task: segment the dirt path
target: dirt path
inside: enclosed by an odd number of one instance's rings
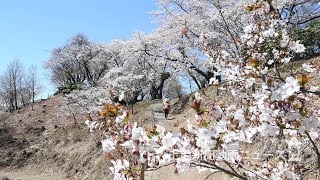
[[[169,166],[160,168],[160,169],[153,171],[146,171],[145,174],[145,179],[148,180],[181,180],[179,179],[187,180],[204,179],[211,180],[216,179],[214,180],[219,180],[230,179],[222,173],[216,173],[213,175],[210,174],[213,172],[207,171],[208,172],[198,173],[198,172],[197,168],[193,167],[189,169],[190,170],[185,173],[175,174],[175,167],[172,165]],[[154,102],[151,106],[150,104],[149,110],[151,113],[151,119],[153,119],[155,124],[158,124],[165,127],[166,129],[174,132],[178,132],[181,126],[182,126],[186,123],[185,119],[183,115],[170,113],[168,119],[165,119],[164,113],[163,110],[162,103],[161,101],[159,102]],[[180,127],[173,125],[178,121],[176,120],[180,120],[181,125]]]
[[[173,165],[169,165],[171,166],[164,167],[158,170],[154,171],[147,171],[145,174],[146,177],[144,178],[147,180],[182,180],[205,180],[203,179],[210,180],[226,180],[230,179],[229,177],[222,173],[218,173],[210,174],[213,172],[207,171],[208,172],[198,173],[198,172],[197,168],[193,167],[189,169],[186,173],[175,174],[174,171],[175,169]]]
[[[10,180],[63,180],[63,178],[58,175],[40,174],[35,173],[27,171],[17,172],[10,172],[0,171],[0,178],[2,178],[6,177]]]

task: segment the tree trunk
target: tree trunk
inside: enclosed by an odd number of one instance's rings
[[[24,99],[22,91],[21,93],[20,91],[21,101],[24,108],[26,105],[26,103]]]
[[[9,98],[11,98],[10,101],[10,111],[14,111],[15,109],[13,96],[11,97]]]
[[[160,84],[157,89],[157,99],[162,99],[162,96],[163,88],[165,80],[162,80]]]
[[[34,110],[33,106],[35,101],[34,102],[35,96],[34,88],[33,87],[32,96],[32,110]]]
[[[151,100],[152,100],[156,99],[157,95],[157,91],[156,93],[157,90],[155,86],[153,85],[152,84],[150,91]]]
[[[15,84],[14,86],[14,101],[15,105],[14,109],[17,110],[18,109],[18,105],[17,94],[17,88]]]
[[[190,76],[197,86],[200,91],[201,89],[201,87],[198,81],[195,76],[190,73],[192,72],[189,72],[189,74]]]
[[[157,88],[155,84],[155,82],[152,86],[150,90],[151,99],[153,100],[154,99],[162,99],[162,97],[163,87],[166,80],[170,77],[170,73],[166,72],[163,72],[161,75],[161,81],[159,86]]]

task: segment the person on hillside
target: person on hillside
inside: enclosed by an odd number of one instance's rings
[[[168,115],[170,110],[170,104],[169,99],[165,98],[163,101],[163,107],[165,115],[165,118],[168,119]]]

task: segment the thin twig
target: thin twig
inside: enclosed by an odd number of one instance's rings
[[[254,174],[262,179],[269,180],[269,179],[260,175],[256,172],[247,168],[246,168],[241,165],[241,168]]]
[[[246,180],[248,179],[247,177],[229,170],[219,166],[215,164],[210,163],[210,162],[205,161],[201,162],[203,163],[191,162],[198,166],[205,167],[211,169],[216,169],[221,171],[225,173],[236,177],[240,179]]]
[[[218,170],[217,170],[213,172],[208,175],[204,180],[206,180],[212,175],[218,172],[222,172]]]
[[[160,169],[160,168],[168,166],[173,164],[176,162],[169,162],[171,163],[164,164],[164,165],[152,168],[146,168],[145,171],[152,171]]]
[[[284,82],[286,81],[282,78],[277,65],[275,65],[275,69],[278,77],[282,82]]]
[[[224,159],[224,163],[227,164],[227,165],[233,172],[238,173],[236,170],[235,172],[235,170],[231,165],[231,163],[225,160]]]

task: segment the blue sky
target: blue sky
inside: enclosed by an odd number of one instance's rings
[[[151,0],[140,0],[136,1],[130,0],[117,0],[115,1],[107,0],[28,0],[4,0],[0,2],[0,74],[2,74],[9,62],[17,58],[27,67],[32,64],[37,65],[41,80],[45,90],[41,96],[45,98],[48,94],[52,94],[55,90],[49,81],[49,74],[43,68],[43,63],[50,55],[50,50],[61,46],[74,35],[78,33],[82,33],[88,36],[90,40],[101,42],[107,42],[114,39],[127,38],[136,31],[151,32],[154,26],[150,12],[155,9],[155,3]]]

